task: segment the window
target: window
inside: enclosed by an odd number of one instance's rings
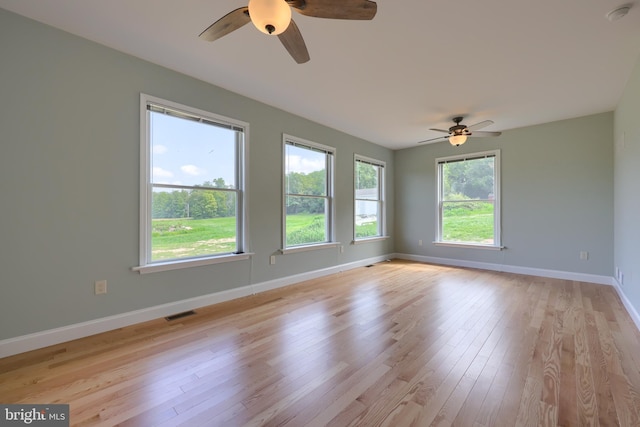
[[[495,151],[436,159],[437,169],[438,195],[437,206],[438,206],[436,243],[470,245],[500,248],[500,196],[499,175],[500,164],[499,157],[500,151]]]
[[[355,155],[354,200],[355,200],[354,237],[354,241],[370,239],[384,236],[385,231],[384,210],[384,177],[385,163],[383,162],[357,155]]]
[[[290,248],[307,249],[321,247],[327,244],[335,245],[333,234],[333,165],[335,149],[326,146],[285,135],[284,140],[284,215],[283,252]]]
[[[142,136],[141,141],[141,224],[140,265],[137,269],[142,272],[184,267],[249,257],[236,257],[245,251],[244,238],[245,210],[244,171],[245,132],[247,124],[148,96],[141,95]],[[162,265],[162,268],[146,268],[154,265]]]

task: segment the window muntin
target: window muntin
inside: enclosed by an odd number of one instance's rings
[[[244,151],[246,124],[142,94],[141,99],[142,115],[144,119],[142,144],[143,160],[141,219],[141,266],[170,262],[182,262],[196,259],[211,258],[244,252],[245,195],[244,188]]]
[[[326,146],[285,135],[284,140],[284,218],[283,249],[328,243],[333,241],[333,164],[335,149]]]
[[[465,244],[481,246],[500,247],[500,225],[499,150],[487,152],[436,159],[437,168],[438,196],[437,234],[436,243]]]
[[[354,198],[355,204],[354,211],[355,215],[354,222],[354,240],[364,240],[370,238],[379,237],[383,236],[385,232],[384,209],[384,175],[385,163],[380,161],[356,155],[354,169]]]

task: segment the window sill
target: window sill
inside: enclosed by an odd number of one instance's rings
[[[446,242],[440,242],[436,241],[432,243],[437,246],[455,247],[460,248],[471,248],[475,249],[494,250],[499,251],[505,249],[505,247],[501,246],[481,244],[464,243]]]
[[[132,270],[144,274],[165,271],[188,268],[214,264],[231,262],[249,259],[253,253],[244,253],[240,254],[231,254],[212,257],[184,260],[175,260],[150,264],[142,266],[132,267]]]
[[[362,244],[364,243],[375,242],[385,240],[390,238],[390,236],[373,236],[375,237],[362,238],[353,240],[351,243],[354,245]]]
[[[286,248],[280,249],[281,254],[287,254],[301,252],[316,250],[322,249],[333,248],[339,246],[341,242],[329,242],[327,243],[316,244],[310,245],[304,245]]]

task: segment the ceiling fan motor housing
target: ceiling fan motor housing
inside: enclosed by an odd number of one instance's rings
[[[470,134],[466,126],[462,125],[457,125],[450,128],[449,127],[449,132],[451,135],[455,135]]]
[[[463,117],[459,116],[461,117],[455,117],[452,119],[456,124],[453,126],[449,128],[449,133],[452,135],[468,135],[472,134],[468,131],[467,125],[463,125],[459,124],[463,121]]]

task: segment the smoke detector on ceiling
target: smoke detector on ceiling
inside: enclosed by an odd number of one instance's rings
[[[618,20],[622,18],[627,15],[631,8],[631,5],[623,5],[613,10],[606,14],[606,18],[611,22]]]

